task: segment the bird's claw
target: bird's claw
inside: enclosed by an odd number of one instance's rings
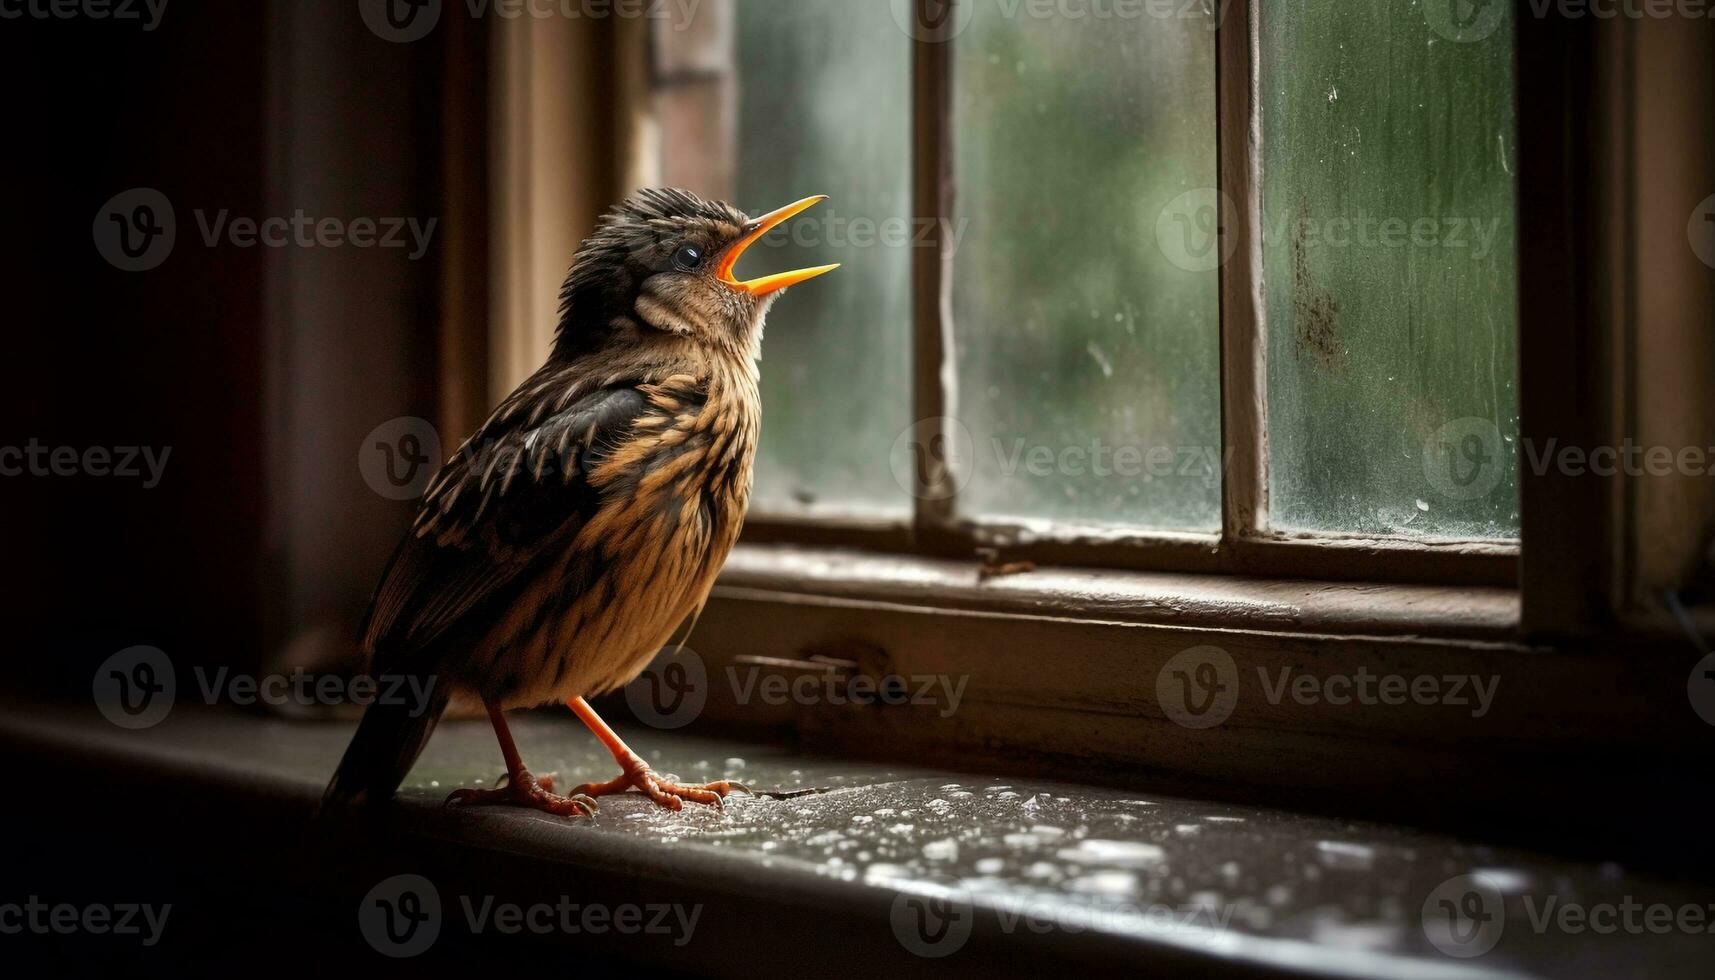
[[[551,774],[537,778],[525,770],[515,774],[507,774],[492,790],[460,789],[455,791],[445,800],[445,805],[505,805],[526,807],[561,816],[594,816],[598,810],[594,799],[575,791],[569,798],[553,794],[554,779]]]
[[[573,791],[575,796],[595,797],[623,793],[635,789],[648,796],[657,804],[671,811],[680,811],[685,800],[719,809],[724,808],[724,797],[735,791],[749,794],[753,792],[745,784],[729,780],[723,780],[696,786],[683,786],[673,781],[676,777],[662,777],[639,760],[624,765],[624,771],[617,777],[604,783],[587,783],[579,786]]]

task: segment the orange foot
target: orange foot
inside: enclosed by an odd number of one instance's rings
[[[538,778],[521,768],[516,774],[503,777],[504,783],[491,790],[461,789],[451,794],[446,801],[446,805],[504,805],[526,807],[561,816],[592,816],[598,811],[595,801],[578,790],[570,798],[553,794],[554,778],[550,775]]]
[[[574,798],[582,796],[594,797],[624,793],[631,789],[637,789],[668,810],[680,811],[685,800],[718,808],[723,806],[723,797],[734,791],[750,793],[750,789],[742,783],[725,780],[697,786],[684,786],[668,781],[655,772],[639,757],[632,755],[621,760],[622,774],[608,782],[583,784],[574,789]]]

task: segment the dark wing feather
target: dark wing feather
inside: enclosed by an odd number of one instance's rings
[[[506,587],[541,558],[548,557],[595,512],[600,492],[590,484],[589,474],[631,431],[635,421],[653,410],[645,394],[632,384],[597,388],[537,422],[532,399],[509,400],[436,476],[412,530],[399,545],[374,596],[363,645],[388,665],[396,665],[429,645],[481,604],[509,593]]]

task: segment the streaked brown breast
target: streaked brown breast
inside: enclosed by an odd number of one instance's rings
[[[463,667],[467,685],[506,707],[529,706],[604,692],[631,680],[702,604],[738,535],[748,502],[759,417],[754,369],[700,380],[681,376],[641,387],[650,405],[587,478],[599,493],[600,504],[559,555],[521,582],[516,599],[472,648]]]

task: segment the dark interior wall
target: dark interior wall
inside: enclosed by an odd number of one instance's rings
[[[355,664],[355,634],[374,585],[417,502],[400,494],[421,487],[447,451],[436,436],[436,272],[450,231],[439,193],[439,105],[434,60],[447,27],[414,42],[390,42],[365,26],[353,0],[297,0],[272,4],[269,26],[271,55],[266,168],[267,214],[374,223],[376,245],[271,249],[267,257],[264,373],[267,515],[263,544],[264,654],[282,665]],[[385,472],[418,475],[396,493]]]
[[[141,643],[182,646],[217,634],[245,644],[258,625],[257,546],[264,504],[261,477],[261,287],[264,256],[258,251],[202,248],[189,209],[206,206],[258,214],[262,206],[265,39],[259,4],[171,3],[154,30],[114,20],[30,18],[0,21],[0,79],[8,96],[0,113],[6,135],[6,289],[23,300],[5,333],[0,446],[171,447],[159,484],[147,490],[136,477],[3,476],[6,632],[21,678],[74,676],[120,647]],[[108,263],[93,245],[94,218],[112,196],[135,187],[154,187],[175,204],[178,240],[166,261],[151,272],[125,272]]]
[[[54,447],[75,449],[149,447],[166,458],[158,485],[145,489],[146,476],[30,474],[0,476],[0,546],[8,571],[1,589],[13,683],[87,689],[93,666],[126,645],[160,645],[178,662],[251,664],[309,608],[359,608],[409,508],[367,495],[345,509],[374,528],[354,538],[351,527],[315,528],[317,495],[361,492],[357,435],[323,425],[329,411],[351,415],[355,399],[373,422],[404,413],[434,417],[435,249],[418,262],[376,262],[380,252],[206,244],[204,227],[224,209],[230,218],[292,215],[294,209],[341,217],[439,214],[437,43],[389,44],[364,28],[355,1],[281,3],[170,0],[157,23],[29,14],[0,20],[0,132],[4,132],[5,288],[11,294],[0,367],[0,467],[19,463],[5,448]],[[139,187],[158,189],[172,206],[176,239],[164,262],[146,271],[122,271],[104,258],[94,242],[98,214],[115,194]],[[330,551],[344,556],[344,577],[326,584],[327,571],[292,563]],[[312,345],[282,352],[283,336]],[[307,315],[316,332],[294,328]]]

